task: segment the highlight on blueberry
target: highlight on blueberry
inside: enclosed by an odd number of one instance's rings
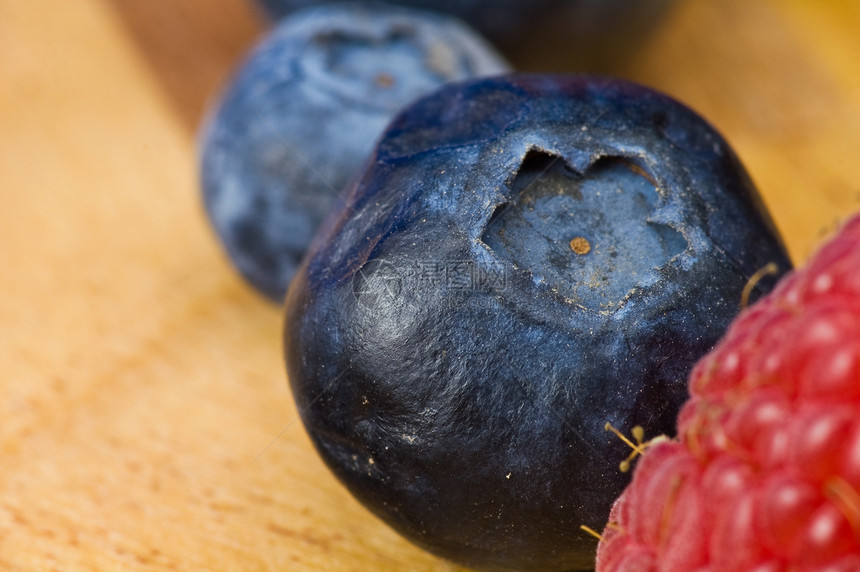
[[[579,528],[606,522],[611,505],[630,479],[617,464],[627,454],[624,444],[605,429],[607,423],[626,432],[639,425],[645,435],[673,434],[675,415],[687,396],[686,378],[694,362],[714,345],[736,313],[748,279],[771,262],[785,273],[792,265],[745,169],[720,135],[694,112],[664,95],[628,82],[582,76],[513,75],[448,85],[408,107],[393,121],[339,208],[323,226],[287,294],[284,349],[290,382],[304,425],[321,456],[346,487],[373,512],[419,546],[468,566],[490,570],[563,571],[592,569],[597,541]],[[777,276],[764,276],[749,295],[755,299],[774,284]]]
[[[280,301],[316,229],[346,183],[372,152],[374,143],[394,114],[408,103],[447,82],[506,71],[509,67],[495,51],[462,23],[447,16],[391,6],[344,3],[303,10],[282,21],[248,57],[210,115],[201,135],[201,181],[207,214],[233,264],[248,281],[268,297]]]

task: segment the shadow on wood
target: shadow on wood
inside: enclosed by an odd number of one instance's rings
[[[110,0],[141,52],[149,63],[175,106],[177,113],[190,130],[195,131],[206,109],[207,103],[216,95],[235,67],[263,31],[264,21],[250,0],[225,0],[214,3],[206,0],[180,0],[145,2],[134,0]]]

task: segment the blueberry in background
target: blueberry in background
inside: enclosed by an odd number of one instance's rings
[[[500,48],[518,67],[540,71],[565,70],[582,72],[615,70],[649,35],[670,9],[674,0],[387,0],[393,4],[452,14],[464,20]],[[333,0],[256,0],[267,16],[276,21],[303,7],[323,4]]]
[[[371,154],[374,143],[394,114],[409,102],[447,82],[506,71],[508,66],[488,45],[460,22],[450,17],[405,8],[355,3],[328,5],[299,12],[282,21],[247,58],[208,119],[201,136],[201,179],[206,211],[233,264],[249,282],[268,297],[281,302],[289,282],[322,218],[333,205],[340,190]]]
[[[604,428],[607,422],[627,433],[640,424],[648,437],[674,433],[674,417],[687,395],[686,378],[694,362],[714,345],[737,312],[744,288],[756,271],[774,262],[783,273],[791,268],[787,254],[745,170],[721,136],[694,112],[668,97],[627,82],[578,76],[514,75],[449,85],[415,103],[395,119],[378,144],[374,158],[349,188],[344,203],[323,226],[289,290],[286,303],[285,354],[293,395],[314,445],[333,472],[361,502],[413,542],[444,557],[475,568],[524,572],[592,569],[596,542],[578,527],[603,527],[611,504],[629,480],[618,468],[628,448]],[[754,296],[770,289],[776,276],[757,283]]]

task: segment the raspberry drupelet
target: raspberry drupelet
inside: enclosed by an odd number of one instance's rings
[[[597,572],[860,572],[860,216],[856,216],[800,270],[786,277],[773,292],[743,312],[734,322],[721,342],[695,366],[690,378],[690,398],[678,416],[678,440],[655,443],[640,460],[632,482],[615,504],[597,552]]]

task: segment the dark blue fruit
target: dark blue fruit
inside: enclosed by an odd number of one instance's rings
[[[713,346],[736,313],[749,277],[772,261],[784,272],[790,268],[788,257],[744,169],[721,136],[693,112],[670,98],[628,82],[575,76],[511,76],[450,85],[412,105],[391,124],[339,212],[322,229],[287,295],[285,346],[290,382],[307,430],[324,460],[355,496],[406,537],[437,554],[476,568],[517,571],[560,571],[592,568],[596,542],[578,527],[600,528],[628,479],[617,467],[628,452],[622,442],[604,430],[607,421],[626,433],[639,424],[648,436],[673,433],[676,412],[687,396],[686,377],[696,359]],[[773,276],[755,287],[759,294],[773,285]]]
[[[394,114],[411,101],[449,81],[504,72],[508,67],[490,47],[455,19],[404,8],[351,5],[331,5],[298,13],[282,22],[250,55],[219,103],[202,134],[202,185],[207,212],[234,265],[256,288],[275,300],[282,300],[288,284],[322,218],[327,214],[341,189],[372,153],[373,145]]]
[[[533,60],[540,69],[563,66],[580,70],[610,66],[632,49],[655,25],[672,4],[672,0],[388,0],[388,3],[451,14],[461,18],[503,49],[515,60]],[[258,0],[269,17],[276,20],[304,7],[319,5],[338,0]]]

